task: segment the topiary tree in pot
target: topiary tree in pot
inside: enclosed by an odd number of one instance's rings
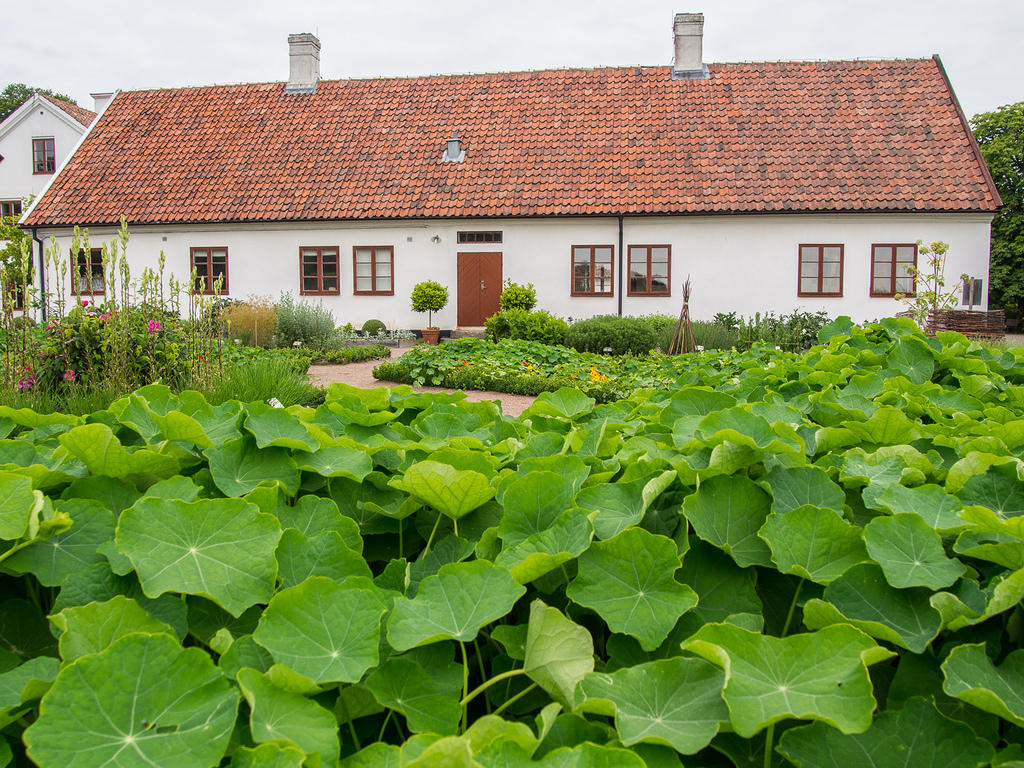
[[[432,312],[441,310],[447,305],[449,297],[448,289],[435,281],[426,281],[415,284],[411,296],[411,303],[413,311],[420,312],[428,311],[428,327],[421,332],[425,341],[431,344],[437,344],[440,332],[438,328],[432,325]]]

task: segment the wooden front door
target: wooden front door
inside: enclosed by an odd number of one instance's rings
[[[502,254],[497,252],[460,252],[458,256],[458,301],[457,324],[461,327],[482,327],[485,319],[499,312],[499,303],[502,286]]]

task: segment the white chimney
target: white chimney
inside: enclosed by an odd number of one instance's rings
[[[453,131],[453,137],[446,140],[446,148],[442,158],[442,162],[463,162],[467,153],[461,147],[461,140],[458,138],[457,131]]]
[[[105,108],[113,98],[114,94],[113,92],[102,92],[100,93],[90,93],[90,95],[94,100],[94,111],[98,114],[102,113]]]
[[[674,18],[674,46],[675,56],[672,74],[673,79],[704,79],[709,77],[707,65],[702,62],[702,42],[704,18],[702,13],[677,13]]]
[[[285,88],[285,93],[311,93],[315,92],[320,76],[319,64],[320,52],[320,42],[315,35],[308,33],[288,35],[289,51],[289,79]]]

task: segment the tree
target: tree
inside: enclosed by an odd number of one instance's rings
[[[31,87],[21,83],[11,83],[0,94],[0,122],[19,107],[35,93],[41,93],[67,102],[76,106],[75,101],[70,97],[47,89]]]
[[[971,119],[971,124],[984,157],[1003,201],[1003,207],[994,218],[991,235],[990,306],[1015,312],[1019,316],[1024,316],[1024,102],[1001,107],[997,111],[978,114]]]

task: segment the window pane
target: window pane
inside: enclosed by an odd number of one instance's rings
[[[391,273],[392,265],[389,263],[382,264],[378,263],[376,269],[376,274],[378,277],[385,276],[390,277]]]
[[[368,249],[363,248],[359,248],[355,250],[355,256],[357,263],[370,262],[372,258],[372,252]]]
[[[660,277],[653,277],[651,283],[651,291],[654,293],[667,293],[669,292],[667,279]]]
[[[653,277],[664,278],[663,282],[667,283],[668,271],[668,263],[653,262],[651,266],[651,272]]]
[[[872,291],[876,293],[889,293],[891,289],[891,283],[889,279],[884,279],[874,278],[872,285]]]
[[[822,273],[825,278],[838,278],[840,275],[840,270],[841,266],[839,262],[825,262],[823,265],[823,269]]]
[[[315,262],[317,259],[317,249],[302,249],[302,257],[303,261],[308,261]]]
[[[800,283],[801,287],[800,289],[802,293],[816,293],[818,289],[817,280],[816,278],[803,278]]]
[[[323,277],[323,291],[337,291],[339,287],[338,277]]]
[[[822,279],[822,289],[823,293],[839,293],[840,289],[840,279],[837,277],[827,277]]]
[[[589,262],[581,264],[574,264],[573,270],[575,279],[584,279],[589,280],[590,274],[590,264]]]
[[[646,277],[641,277],[631,276],[630,281],[630,291],[635,292],[646,292],[647,286]]]
[[[309,277],[316,278],[318,272],[317,265],[314,261],[314,263],[304,263],[302,266],[302,273],[304,277]]]
[[[333,262],[337,262],[338,258],[338,253],[337,249],[333,248],[322,248],[321,251],[321,260],[325,263],[329,261]]]
[[[590,284],[589,277],[576,277],[574,280],[574,284],[573,291],[579,293],[585,293],[590,291]]]
[[[358,263],[358,261],[356,265],[355,272],[357,277],[368,277],[372,276],[372,264],[366,263]]]
[[[895,291],[902,293],[910,293],[914,292],[914,282],[912,278],[898,277],[895,281]]]
[[[573,248],[573,258],[574,262],[590,262],[590,248]]]
[[[308,291],[316,291],[318,288],[318,282],[316,276],[312,277],[303,277],[303,290]]]
[[[610,263],[612,259],[612,249],[609,247],[601,247],[595,249],[595,261],[606,263]]]
[[[356,276],[356,291],[372,291],[372,278],[368,277],[362,277]]]
[[[822,249],[823,255],[823,260],[837,262],[841,260],[842,249],[837,246],[827,246]]]
[[[604,268],[600,268],[597,272],[595,279],[595,291],[602,293],[610,293],[612,289],[611,270]]]
[[[800,273],[802,277],[811,277],[816,278],[818,275],[818,262],[816,261],[809,263],[802,263]]]
[[[376,281],[376,290],[382,292],[389,292],[392,290],[391,285],[391,280],[390,276],[386,277],[378,277]]]
[[[873,257],[876,260],[884,260],[882,259],[892,260],[892,248],[885,246],[874,246]]]
[[[883,262],[876,262],[874,266],[874,277],[879,278],[883,277],[887,278],[892,276],[892,266],[891,262],[885,261]]]
[[[325,276],[337,276],[338,272],[338,267],[336,263],[330,263],[324,262],[322,266],[322,274]]]
[[[102,276],[98,277],[94,276],[91,281],[92,285],[91,290],[95,293],[102,293],[104,289],[104,280]]]
[[[651,255],[652,261],[663,262],[667,262],[669,258],[669,249],[666,247],[657,247],[651,249]]]
[[[390,263],[391,259],[391,251],[388,249],[378,249],[376,252],[376,260],[377,264]]]
[[[912,263],[915,259],[915,247],[905,246],[896,248],[896,262],[907,262]]]

